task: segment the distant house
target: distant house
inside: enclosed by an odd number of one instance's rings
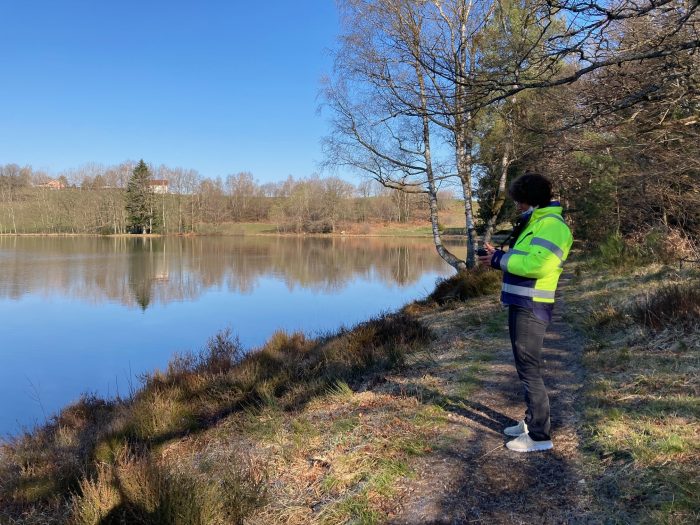
[[[59,180],[55,179],[51,179],[46,182],[39,184],[36,185],[37,187],[46,188],[54,190],[60,190],[65,188],[65,184]]]
[[[157,179],[149,181],[149,187],[152,193],[159,194],[167,194],[169,191],[169,184],[167,180],[163,179]]]

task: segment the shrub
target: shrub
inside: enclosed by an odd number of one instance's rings
[[[479,268],[475,269],[462,271],[446,279],[438,279],[435,290],[428,296],[428,300],[443,304],[449,301],[457,300],[462,301],[475,297],[486,295],[497,292],[500,288],[501,277],[500,273],[485,269]]]
[[[660,226],[642,230],[631,235],[626,238],[627,245],[636,252],[638,259],[642,262],[659,262],[668,264],[681,259],[693,259],[698,257],[698,248],[684,232],[678,229]]]
[[[615,234],[610,236],[598,246],[597,252],[595,258],[598,263],[604,266],[619,268],[635,263],[636,259],[636,255],[629,250],[620,234]]]
[[[190,373],[224,374],[230,371],[235,365],[241,361],[244,355],[244,350],[238,338],[231,338],[230,329],[225,329],[208,340],[206,348],[197,354],[189,353],[178,355],[169,363],[166,375],[173,378]]]
[[[653,263],[661,263],[668,264],[681,259],[695,259],[699,258],[698,248],[688,236],[678,229],[662,227],[654,227],[641,230],[625,237],[618,234],[611,235],[598,246],[592,261],[594,265],[615,268],[622,268]]]
[[[678,327],[685,331],[689,331],[700,326],[700,282],[690,281],[683,285],[673,285],[664,287],[652,294],[638,300],[632,308],[632,316],[639,323],[654,331],[660,331],[669,327]]]
[[[595,305],[585,320],[585,326],[592,330],[609,329],[614,329],[624,325],[626,320],[626,316],[624,310],[610,302],[608,301]]]

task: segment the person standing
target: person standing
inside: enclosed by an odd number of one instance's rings
[[[542,346],[546,329],[551,320],[556,288],[565,261],[569,253],[573,240],[570,230],[562,216],[562,209],[559,202],[552,201],[552,184],[546,177],[535,173],[527,173],[511,182],[509,193],[521,215],[509,240],[509,250],[496,249],[490,244],[485,245],[486,255],[479,256],[480,263],[503,271],[501,302],[508,307],[508,324],[517,373],[522,384],[527,407],[524,419],[514,426],[505,428],[503,433],[515,438],[506,444],[508,449],[518,452],[544,451],[552,448],[549,400],[542,377]]]

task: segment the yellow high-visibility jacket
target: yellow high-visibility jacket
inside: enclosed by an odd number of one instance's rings
[[[568,256],[573,240],[570,229],[562,217],[562,209],[559,202],[552,202],[549,206],[535,209],[526,225],[509,251],[497,250],[492,259],[491,266],[504,271],[501,298],[502,303],[509,305],[517,305],[536,310],[540,307],[554,303],[555,292],[564,262]]]

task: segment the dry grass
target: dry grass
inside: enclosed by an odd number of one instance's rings
[[[637,321],[655,332],[659,332],[667,328],[674,327],[689,332],[700,330],[700,281],[691,281],[678,285],[664,286],[652,294],[648,294],[638,299],[632,311],[632,315]]]
[[[81,479],[80,489],[71,499],[71,523],[78,525],[96,525],[109,523],[152,524],[231,524],[242,523],[245,516],[260,504],[264,497],[264,477],[256,476],[254,467],[242,455],[202,459],[183,465],[168,466],[155,461],[150,455],[134,452],[126,446],[112,464],[100,463],[94,476]]]
[[[445,413],[439,407],[421,405],[416,399],[372,392],[353,392],[347,384],[339,383],[307,406],[301,413],[291,414],[266,407],[257,417],[275,423],[268,426],[269,432],[255,436],[260,447],[270,450],[270,485],[272,491],[266,504],[250,518],[251,523],[267,524],[278,523],[304,524],[315,523],[377,523],[394,507],[397,480],[411,476],[411,458],[429,453],[432,441],[447,421]]]
[[[625,523],[697,523],[700,517],[700,468],[697,459],[700,455],[700,328],[698,317],[697,271],[689,270],[681,271],[654,266],[635,268],[633,275],[582,272],[576,286],[567,296],[572,314],[569,318],[587,334],[589,344],[584,360],[589,376],[584,409],[585,430],[594,494],[600,505],[599,510],[605,521]]]
[[[442,304],[452,301],[464,301],[468,299],[492,294],[500,289],[501,281],[501,273],[485,269],[478,268],[476,269],[463,271],[449,278],[438,280],[435,290],[428,296],[427,301]]]
[[[233,470],[211,469],[207,476],[197,474],[203,463],[183,469],[162,457],[171,445],[195,435],[207,436],[223,420],[232,418],[250,422],[239,427],[238,442],[250,435],[264,442],[270,436],[276,436],[287,417],[279,414],[297,413],[319,397],[336,396],[351,384],[358,384],[374,373],[401,365],[405,356],[428,342],[431,334],[414,318],[404,312],[375,318],[351,328],[313,340],[300,333],[275,333],[264,346],[247,354],[227,333],[216,335],[199,354],[177,356],[164,371],[143,376],[143,387],[128,398],[108,402],[88,397],[62,411],[50,424],[3,445],[0,457],[0,520],[11,521],[28,515],[42,516],[37,522],[64,522],[69,514],[73,523],[238,523],[262,503],[265,488],[257,469],[252,469],[237,455],[222,462]],[[293,422],[293,436],[298,450],[305,448],[312,429],[301,418]],[[221,495],[224,486],[227,499]]]

